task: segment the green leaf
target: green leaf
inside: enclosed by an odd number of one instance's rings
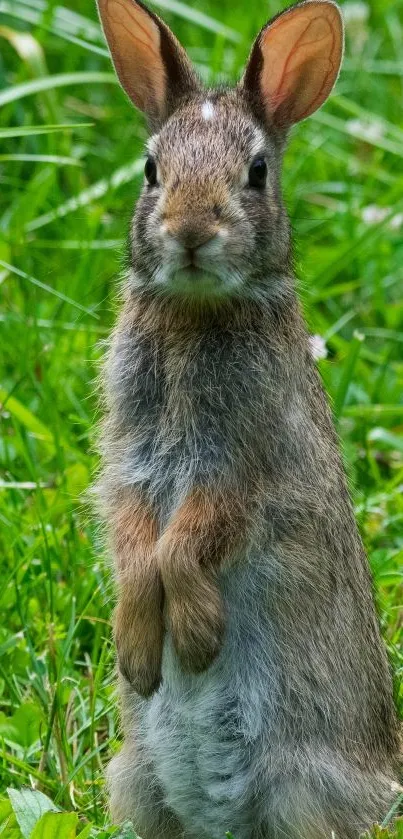
[[[20,423],[30,432],[45,443],[53,445],[54,443],[53,437],[49,429],[27,408],[17,399],[13,396],[9,395],[5,389],[0,387],[0,401],[7,410]]]
[[[23,632],[19,632],[12,635],[9,635],[5,641],[0,644],[0,658],[6,653],[10,650],[18,646],[23,638]],[[1,400],[1,389],[0,391],[0,402]]]
[[[57,811],[58,809],[54,803],[45,795],[41,791],[28,789],[16,790],[10,788],[7,790],[12,807],[24,839],[30,839],[31,834],[36,824],[43,814],[52,811]]]
[[[90,821],[77,835],[77,839],[88,839],[93,829],[93,825]]]
[[[113,833],[113,839],[140,839],[139,835],[134,830],[132,822],[126,821],[120,828],[116,833]]]
[[[10,822],[10,818],[15,821],[15,816],[11,804],[10,800],[7,798],[0,798],[0,835]]]
[[[344,406],[343,414],[347,416],[368,417],[379,417],[390,416],[395,417],[403,416],[403,405],[395,404],[379,403],[381,404],[357,404]]]
[[[68,8],[59,5],[52,8],[52,18],[55,28],[66,31],[70,34],[78,36],[84,36],[92,41],[104,42],[100,24],[91,19]],[[47,0],[23,0],[19,3],[14,0],[10,2],[3,0],[0,4],[0,12],[5,12],[9,15],[16,15],[17,10],[19,18],[33,24],[44,26],[43,17],[41,13],[46,12],[48,5]]]
[[[4,824],[12,813],[12,808],[10,800],[7,798],[0,798],[0,833],[2,829]]]
[[[18,742],[18,733],[12,721],[12,718],[5,716],[4,712],[0,712],[0,736],[6,740],[16,743]]]
[[[52,812],[45,812],[37,822],[30,836],[30,839],[75,839],[78,821],[78,817],[77,813],[70,813]]]
[[[21,704],[10,720],[17,734],[16,742],[27,748],[37,741],[39,737],[40,724],[43,718],[40,710],[33,702]]]
[[[22,835],[9,799],[7,798],[0,798],[0,835],[2,839],[21,839]]]

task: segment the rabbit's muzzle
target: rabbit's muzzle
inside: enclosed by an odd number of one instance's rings
[[[213,289],[221,288],[223,284],[223,273],[227,260],[228,238],[229,230],[224,215],[224,211],[229,199],[225,185],[219,183],[213,184],[209,181],[195,181],[193,176],[191,184],[185,176],[179,187],[169,182],[166,184],[165,199],[160,207],[159,232],[159,239],[161,246],[161,260],[165,270],[165,279],[167,283],[179,284],[184,288],[186,284],[193,291],[196,286],[203,287],[203,279],[209,278],[209,286]]]
[[[203,269],[205,261],[212,253],[217,257],[220,251],[220,247],[218,243],[219,230],[217,225],[206,224],[201,220],[186,219],[184,223],[166,222],[161,226],[165,249],[170,256],[175,256],[179,261],[181,269]]]
[[[193,292],[198,291],[206,291],[207,287],[212,291],[222,289],[221,269],[225,261],[225,250],[226,230],[220,227],[215,219],[208,215],[201,216],[193,214],[184,218],[170,218],[161,223],[160,234],[162,242],[162,259],[165,269],[165,282],[180,286]]]

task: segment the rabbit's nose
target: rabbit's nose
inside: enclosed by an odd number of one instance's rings
[[[185,256],[187,257],[188,263],[191,267],[196,265],[197,256],[197,252],[198,248],[196,247],[186,247],[185,250]]]
[[[184,248],[190,252],[194,252],[198,248],[205,244],[215,237],[217,231],[214,229],[205,229],[195,226],[193,227],[187,227],[179,231],[176,235],[177,240],[182,244]]]
[[[194,251],[211,240],[217,235],[218,229],[217,221],[209,217],[196,217],[184,219],[181,217],[165,217],[163,228],[164,232],[181,244],[183,248],[189,251]]]

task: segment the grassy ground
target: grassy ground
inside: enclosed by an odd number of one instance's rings
[[[115,83],[91,0],[68,0],[60,7],[51,0],[0,0],[0,182],[1,390],[2,413],[0,511],[1,527],[0,586],[0,775],[2,788],[27,785],[41,789],[58,804],[102,826],[105,818],[102,766],[119,745],[110,628],[113,593],[98,533],[85,493],[97,464],[93,443],[97,409],[94,381],[105,338],[115,315],[116,282],[130,213],[137,194],[145,127]],[[369,5],[345,2],[348,34],[346,60],[336,93],[322,111],[295,131],[285,162],[284,188],[296,238],[301,291],[311,329],[325,339],[329,357],[320,364],[332,398],[352,484],[358,519],[371,558],[383,629],[396,676],[396,696],[402,710],[403,696],[398,687],[402,667],[403,499],[403,304],[401,294],[403,275],[403,0],[375,0]],[[176,0],[158,0],[155,4],[182,39],[206,80],[238,76],[253,35],[278,5],[260,0],[203,0],[186,5]]]

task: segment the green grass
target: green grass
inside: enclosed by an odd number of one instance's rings
[[[0,510],[1,527],[0,650],[0,787],[37,787],[59,805],[102,827],[106,820],[102,766],[119,745],[110,625],[113,591],[98,529],[85,493],[97,467],[93,440],[98,411],[95,382],[103,342],[114,319],[117,282],[128,222],[139,187],[145,126],[115,83],[91,0],[65,0],[65,7],[47,0],[0,0],[0,348],[2,410]],[[349,21],[345,64],[336,92],[322,111],[295,130],[285,162],[283,184],[295,235],[300,288],[311,330],[326,339],[329,357],[320,366],[334,405],[359,520],[373,570],[383,630],[396,676],[396,700],[403,710],[402,672],[403,508],[403,299],[403,0],[371,0],[367,22]],[[188,48],[204,79],[237,78],[255,32],[278,5],[257,0],[201,0],[190,5],[171,0],[154,3]],[[371,224],[372,206],[383,209]]]

